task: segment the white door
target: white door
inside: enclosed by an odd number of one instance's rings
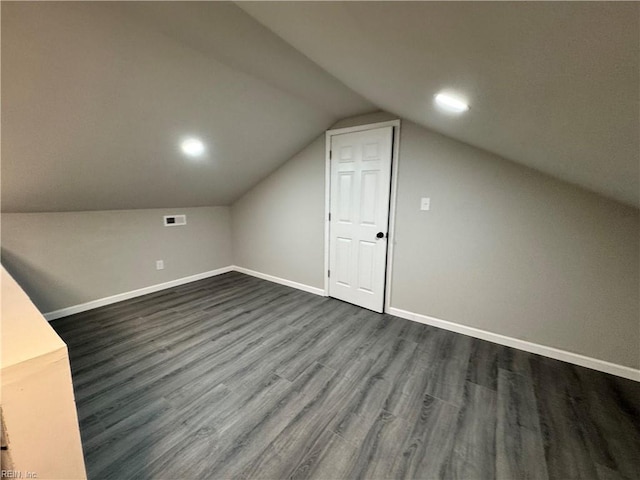
[[[329,296],[379,312],[383,312],[385,282],[390,189],[393,126],[331,136],[329,256]]]

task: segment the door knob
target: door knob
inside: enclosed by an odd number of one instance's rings
[[[377,238],[379,239],[384,237],[384,233],[382,232],[378,232],[376,235]]]

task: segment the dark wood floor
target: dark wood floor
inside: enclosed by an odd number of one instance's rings
[[[336,300],[324,298],[234,272],[54,321],[53,326],[69,346],[87,470],[90,479],[117,479],[338,478],[593,479],[640,479],[640,384],[387,315],[379,315]]]

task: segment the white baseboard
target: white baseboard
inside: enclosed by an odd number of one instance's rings
[[[233,266],[233,270],[242,273],[262,279],[287,286],[308,292],[316,295],[325,296],[325,291],[321,288],[311,286],[293,281],[270,275],[248,269],[243,267]]]
[[[151,293],[211,277],[232,271],[234,268],[232,265],[214,270],[205,272],[150,286],[122,293],[61,309],[42,314],[46,320],[51,321],[63,317],[93,309]]]
[[[536,354],[578,365],[640,382],[640,370],[571,352],[514,338],[459,324],[424,315],[411,312],[396,308],[389,307],[387,313],[406,319],[451,331]]]
[[[169,288],[186,284],[232,271],[236,271],[259,278],[301,290],[318,295],[324,296],[324,290],[319,288],[314,287],[248,269],[241,267],[232,265],[226,267],[154,285],[98,299],[92,301],[53,311],[43,314],[46,320],[51,321],[63,317],[86,311],[155,292]]]
[[[388,307],[387,313],[399,317],[499,344],[589,368],[640,382],[640,370],[555,348],[526,341],[479,329],[392,307]],[[44,314],[45,319],[49,321],[151,293],[211,277],[232,271],[235,271],[325,297],[324,289],[315,287],[255,271],[242,267],[233,265],[218,269],[150,286],[50,312]]]

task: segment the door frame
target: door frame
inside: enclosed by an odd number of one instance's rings
[[[330,237],[330,224],[329,219],[331,183],[331,163],[330,154],[332,137],[336,135],[365,131],[385,127],[393,126],[392,135],[391,182],[387,247],[385,282],[383,309],[384,313],[389,313],[392,287],[391,283],[393,266],[395,237],[395,219],[397,196],[397,187],[401,120],[388,121],[342,128],[327,130],[325,137],[325,213],[324,217],[325,227],[324,252],[324,296],[329,296],[329,278],[328,274],[330,263],[329,253]]]

